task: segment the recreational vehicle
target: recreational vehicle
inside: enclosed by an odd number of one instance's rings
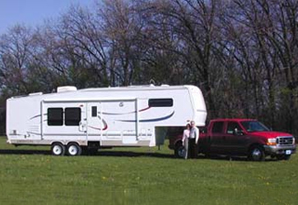
[[[27,96],[9,98],[7,101],[7,122],[6,126],[7,142],[16,145],[50,145],[52,154],[55,155],[62,155],[66,154],[71,156],[80,155],[83,150],[89,148],[99,148],[121,146],[147,146],[151,147],[163,144],[167,127],[184,126],[190,120],[194,120],[198,126],[204,126],[207,114],[204,99],[199,88],[191,85],[179,86],[170,86],[166,85],[158,86],[149,85],[147,86],[113,87],[105,88],[90,88],[77,90],[76,87],[70,86],[58,87],[57,92],[48,94],[38,93],[32,93]]]

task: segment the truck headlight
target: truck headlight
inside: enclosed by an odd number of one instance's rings
[[[269,138],[268,140],[267,138],[267,143],[266,144],[270,146],[274,146],[278,143],[277,142],[276,138]]]

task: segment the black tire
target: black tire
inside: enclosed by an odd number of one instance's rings
[[[82,154],[82,148],[76,143],[69,143],[67,146],[67,155],[72,156],[78,156]]]
[[[174,150],[175,154],[175,157],[180,158],[184,158],[185,156],[185,150],[184,146],[180,143],[176,145],[175,148],[175,152]]]
[[[263,147],[259,145],[258,145],[251,147],[251,149],[249,150],[249,154],[248,156],[249,160],[254,161],[264,161],[265,159],[265,153]]]
[[[51,147],[51,151],[54,156],[61,156],[65,155],[65,150],[66,150],[64,145],[61,143],[60,143],[56,142],[58,143],[53,143]]]

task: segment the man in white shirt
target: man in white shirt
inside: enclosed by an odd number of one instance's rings
[[[189,137],[189,141],[190,157],[192,158],[196,158],[198,153],[197,149],[198,145],[199,135],[199,129],[196,127],[195,122],[196,121],[191,121],[190,123],[191,127]]]

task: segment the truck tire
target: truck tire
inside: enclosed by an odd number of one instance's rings
[[[175,147],[175,152],[174,150],[175,156],[175,157],[180,158],[184,158],[185,156],[185,151],[184,146],[180,143],[178,143]]]
[[[54,156],[61,156],[65,155],[65,146],[61,143],[60,143],[56,142],[58,143],[53,143],[51,147],[51,151]]]
[[[263,147],[259,145],[254,145],[256,146],[252,146],[249,151],[249,155],[248,156],[249,160],[254,161],[264,161],[265,159],[265,153]]]
[[[74,142],[70,143],[67,145],[67,154],[70,156],[78,156],[82,154],[82,148],[76,143],[72,143]]]

